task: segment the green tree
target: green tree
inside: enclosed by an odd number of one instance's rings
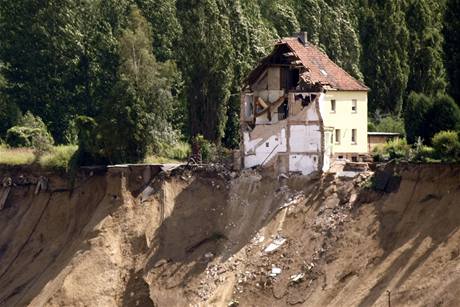
[[[20,117],[20,111],[18,107],[13,103],[9,102],[4,92],[6,85],[6,81],[0,72],[0,139],[5,138],[6,131],[16,123]],[[0,63],[0,69],[2,66],[1,61]]]
[[[9,102],[18,105],[23,112],[29,110],[43,119],[48,126],[58,142],[62,141],[71,114],[75,113],[74,99],[77,85],[75,78],[77,67],[80,36],[77,25],[76,14],[76,1],[71,0],[64,3],[56,1],[37,2],[32,0],[16,1],[10,1],[2,0],[0,4],[0,58],[5,64],[3,72],[7,82],[6,95]]]
[[[298,0],[295,7],[301,30],[308,32],[309,41],[313,42],[326,52],[331,59],[355,77],[362,80],[363,76],[361,72],[360,63],[362,48],[359,40],[358,17],[355,13],[359,9],[355,2],[346,0],[333,1],[311,0]]]
[[[410,72],[408,80],[407,89],[408,94],[412,91],[423,93],[430,96],[434,96],[445,92],[446,84],[446,75],[443,60],[443,37],[441,31],[444,6],[443,1],[427,0],[422,1],[416,0],[411,0],[407,10],[406,16],[409,33],[409,50],[410,54],[409,61]]]
[[[429,111],[426,116],[426,125],[428,126],[429,136],[428,141],[437,133],[441,131],[453,130],[460,131],[460,109],[453,99],[449,96],[445,95],[440,95],[442,96],[437,96],[434,100],[433,105]]]
[[[176,11],[175,0],[137,0],[136,2],[140,10],[151,25],[153,38],[153,49],[156,58],[160,61],[164,61],[172,59],[174,55],[175,42],[176,43],[182,30],[178,18],[177,20]]]
[[[460,103],[460,30],[460,18],[459,14],[460,10],[460,0],[447,0],[447,5],[444,18],[444,28],[443,32],[444,36],[444,42],[445,62],[449,84],[449,94],[455,99],[457,103]]]
[[[429,141],[430,137],[429,129],[426,121],[428,112],[432,109],[433,104],[430,98],[423,94],[412,92],[408,97],[404,111],[404,119],[406,135],[407,141],[411,144],[415,143],[420,136],[425,141]]]
[[[259,1],[262,16],[267,20],[269,20],[269,24],[273,26],[279,37],[285,37],[290,36],[294,33],[300,31],[300,25],[297,19],[295,12],[294,4],[292,0],[269,0],[267,1]]]
[[[232,60],[234,56],[234,50],[232,45],[227,4],[221,0],[205,0],[201,1],[177,0],[177,6],[179,19],[182,26],[184,39],[178,42],[178,47],[177,61],[182,72],[185,83],[185,93],[188,105],[189,129],[191,137],[201,133],[205,138],[214,142],[220,142],[225,130],[228,99],[230,95],[230,89],[233,78],[233,69]]]
[[[120,64],[118,68],[118,80],[112,90],[109,98],[104,102],[101,113],[97,120],[100,130],[103,153],[110,163],[131,162],[138,162],[144,159],[151,145],[158,141],[159,136],[171,130],[167,120],[171,113],[173,102],[171,91],[175,70],[174,65],[168,62],[164,63],[157,62],[153,54],[150,27],[148,23],[137,8],[133,7],[130,14],[127,28],[123,30],[119,39],[119,49]]]
[[[405,1],[393,0],[386,1],[362,1],[362,15],[360,28],[361,40],[363,46],[362,67],[365,83],[370,87],[369,100],[369,110],[374,113],[376,109],[380,109],[385,113],[390,113],[398,115],[401,113],[409,74],[409,56],[408,52],[409,40],[409,35],[406,24],[405,17]]]

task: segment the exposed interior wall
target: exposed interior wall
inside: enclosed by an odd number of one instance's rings
[[[243,145],[244,167],[276,165],[279,171],[300,172],[305,175],[321,169],[324,164],[323,139],[319,110],[319,99],[322,94],[318,93],[291,93],[287,94],[288,110],[286,119],[279,119],[276,112],[272,112],[270,119],[266,113],[256,118],[254,128],[250,131],[243,131]],[[254,92],[254,97],[267,97],[270,104],[276,101],[282,102],[283,91],[278,91],[278,96],[268,97],[275,90],[258,90]]]
[[[286,128],[285,125],[268,126],[264,125],[259,125],[251,132],[244,132],[243,136],[244,140],[244,167],[249,168],[260,165],[264,165],[271,161],[278,153],[287,152]]]
[[[323,99],[320,103],[321,114],[326,127],[331,127],[334,129],[333,154],[350,153],[366,154],[368,151],[367,126],[367,92],[363,91],[327,91]],[[335,138],[335,129],[340,129],[341,138],[339,143]],[[356,142],[352,143],[352,129],[356,129]],[[352,101],[356,99],[356,113],[352,109]],[[335,100],[335,113],[332,109],[332,100]]]

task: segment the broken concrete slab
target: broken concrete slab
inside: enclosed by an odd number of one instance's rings
[[[275,251],[286,242],[286,239],[280,236],[279,236],[273,240],[264,250],[265,253],[270,253]]]

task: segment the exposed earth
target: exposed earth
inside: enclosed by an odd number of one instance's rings
[[[87,169],[78,174],[71,189],[66,177],[40,170],[5,168],[0,169],[0,202],[6,194],[0,214],[0,306],[329,306],[388,306],[389,299],[392,306],[460,306],[460,166],[402,164],[388,167],[384,171],[345,174],[335,173],[305,177],[300,176],[276,177],[254,171],[232,172],[215,167],[188,169],[183,167],[164,172],[154,166],[113,167],[107,170]]]

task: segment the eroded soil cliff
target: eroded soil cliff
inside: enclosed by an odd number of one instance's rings
[[[230,305],[251,306],[387,306],[389,295],[393,306],[460,306],[460,167],[444,165],[399,165],[391,173],[400,180],[391,192],[377,191],[367,188],[367,175],[359,175],[353,178],[339,178],[333,174],[308,178],[297,176],[281,180],[253,172],[237,174],[208,169],[178,169],[165,173],[154,167],[122,167],[101,171],[87,170],[79,175],[71,189],[65,179],[54,174],[22,170],[1,170],[0,179],[9,178],[13,181],[0,216],[0,306],[224,306]],[[37,182],[46,182],[38,190]]]

